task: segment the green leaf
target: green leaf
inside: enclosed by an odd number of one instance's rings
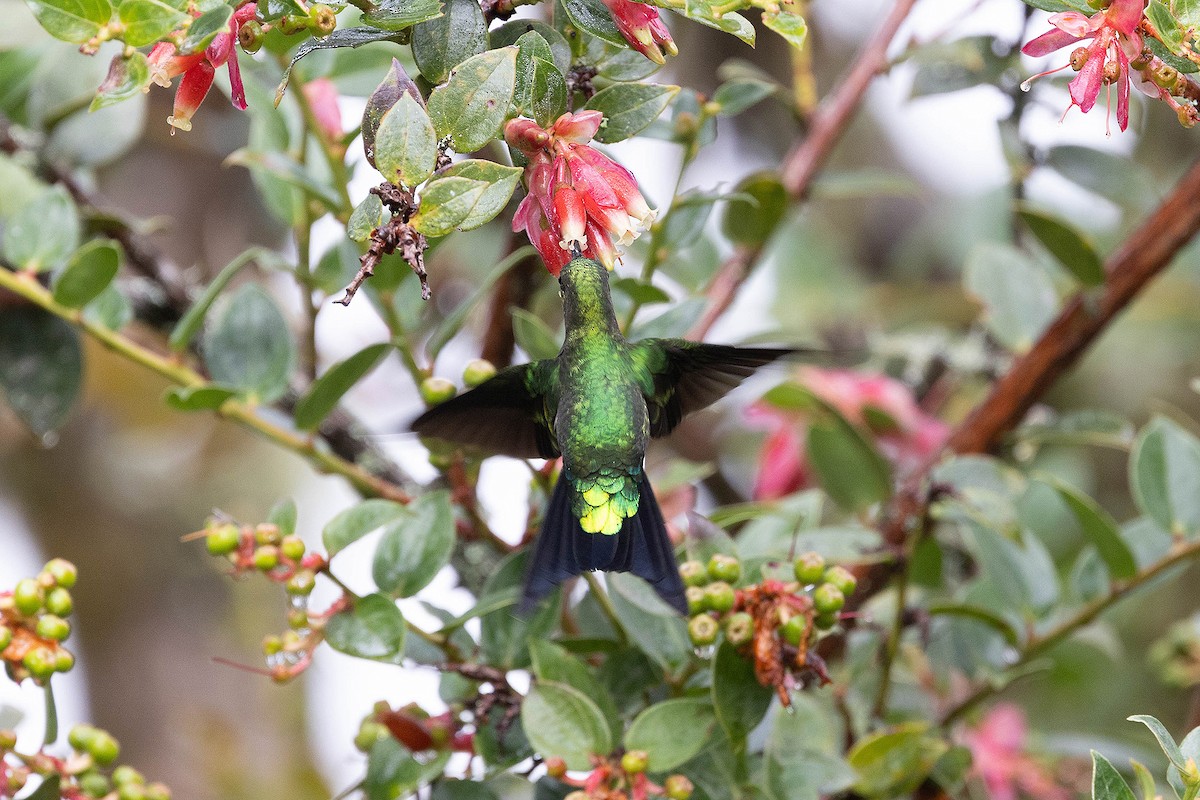
[[[599,0],[562,0],[562,6],[571,23],[580,30],[606,42],[625,48],[629,47],[605,5]]]
[[[1146,767],[1138,761],[1134,759],[1129,759],[1141,792],[1141,800],[1155,800],[1159,795],[1154,777]]]
[[[322,538],[329,559],[351,544],[370,533],[395,520],[406,513],[404,506],[393,501],[381,499],[368,499],[336,515],[323,529]]]
[[[847,760],[858,773],[855,791],[867,797],[889,797],[908,794],[915,790],[931,772],[939,758],[949,749],[945,742],[930,735],[927,722],[911,722],[864,737],[848,753]]]
[[[315,431],[348,390],[374,368],[392,348],[391,343],[381,343],[366,347],[350,357],[333,365],[311,385],[307,392],[297,403],[294,414],[296,426],[302,430]]]
[[[705,25],[733,35],[753,47],[756,39],[754,26],[738,13],[730,12],[719,13],[714,7],[712,0],[686,0],[682,13],[688,18]]]
[[[295,534],[297,521],[297,508],[293,499],[286,498],[279,501],[270,509],[266,521],[277,526],[282,536],[291,536]]]
[[[486,663],[509,669],[525,668],[531,661],[527,642],[540,638],[547,638],[558,622],[561,611],[561,592],[556,591],[530,615],[518,616],[511,607],[516,605],[528,556],[528,551],[520,551],[504,559],[490,574],[479,597],[476,609],[464,617],[481,616],[480,641]]]
[[[419,102],[406,93],[383,115],[374,139],[374,156],[377,167],[386,180],[412,188],[423,182],[433,173],[437,156],[437,136],[429,116]]]
[[[79,246],[81,227],[75,204],[64,187],[56,186],[45,191],[7,220],[3,233],[3,256],[9,263],[26,270],[45,271],[58,266]]]
[[[859,510],[888,498],[892,490],[892,477],[890,465],[860,430],[849,422],[832,406],[805,388],[796,386],[806,396],[807,401],[817,413],[810,423],[806,443],[808,457],[822,487],[836,503],[848,509]]]
[[[1012,56],[997,56],[993,48],[994,38],[990,36],[969,36],[949,41],[932,43],[917,50],[911,60],[917,69],[910,92],[913,99],[971,88],[983,84],[996,84],[1004,70],[1012,68]]]
[[[473,56],[486,52],[488,48],[487,23],[477,0],[446,0],[442,16],[419,24],[412,30],[412,50],[414,59],[421,74],[432,86],[445,82],[452,69]]]
[[[1022,425],[1016,432],[1021,441],[1037,445],[1050,444],[1104,446],[1129,451],[1133,445],[1136,432],[1128,419],[1116,413],[1089,409],[1082,409],[1064,414],[1047,422],[1033,422]]]
[[[788,206],[788,195],[777,174],[771,171],[765,171],[746,176],[735,188],[736,194],[746,196],[730,199],[726,205],[721,221],[723,234],[733,243],[754,246],[760,246],[768,240],[784,217]]]
[[[381,591],[399,597],[410,597],[426,586],[449,561],[455,542],[455,524],[448,491],[437,491],[422,495],[407,507],[404,513],[390,523],[385,530],[374,557],[372,572],[375,582]]]
[[[26,0],[27,4],[46,31],[56,38],[78,44],[86,42],[99,34],[101,27],[108,24],[112,16],[112,6],[108,0]]]
[[[372,4],[372,9],[362,15],[363,21],[377,28],[393,31],[400,31],[422,22],[438,17],[442,12],[442,4],[437,0],[382,0]]]
[[[981,623],[1000,633],[1011,646],[1015,648],[1020,646],[1020,636],[1014,627],[1001,616],[984,607],[966,603],[936,602],[929,605],[926,610],[930,617],[939,616],[953,616],[973,620]]]
[[[1174,739],[1161,722],[1157,718],[1147,715],[1135,715],[1127,718],[1128,721],[1137,722],[1145,725],[1155,737],[1160,747],[1174,768],[1182,771],[1187,769],[1186,759]]]
[[[259,248],[252,248],[236,257],[221,270],[196,301],[182,317],[171,332],[168,343],[173,352],[181,352],[187,348],[200,328],[212,304],[223,289],[241,269],[257,260],[264,252]]]
[[[609,573],[606,578],[609,594],[617,617],[630,639],[638,649],[669,674],[677,672],[693,659],[693,647],[688,636],[686,623],[675,610],[665,604],[650,585],[640,578],[627,573]]]
[[[467,159],[450,165],[437,173],[422,190],[420,206],[410,222],[417,230],[429,237],[445,236],[457,230],[470,230],[481,226],[497,216],[508,203],[522,174],[522,169],[476,159]]]
[[[83,317],[87,322],[97,324],[113,331],[118,331],[133,318],[133,311],[130,303],[113,284],[111,284],[83,309]]]
[[[475,780],[443,779],[437,781],[430,796],[430,800],[499,800],[499,796],[485,783]]]
[[[840,756],[840,749],[835,728],[827,713],[806,695],[795,696],[789,713],[777,713],[764,750],[764,788],[769,800],[816,800],[841,793],[853,784],[856,774]]]
[[[1166,417],[1156,417],[1143,429],[1136,442],[1129,463],[1130,481],[1137,506],[1164,530],[1176,535],[1192,536],[1200,532],[1200,440]]]
[[[529,649],[533,670],[539,681],[546,681],[569,685],[593,700],[604,716],[611,730],[618,731],[622,728],[621,718],[609,692],[596,677],[592,668],[558,644],[539,638],[530,640]]]
[[[215,410],[219,408],[228,400],[237,395],[237,391],[226,387],[212,386],[202,386],[189,388],[177,387],[168,391],[165,398],[168,405],[176,410],[186,411]]]
[[[782,37],[794,48],[803,49],[807,38],[807,25],[805,19],[797,14],[789,13],[781,8],[774,12],[764,12],[762,19],[764,25]]]
[[[1030,230],[1055,258],[1083,284],[1089,286],[1098,286],[1104,284],[1105,276],[1102,260],[1090,242],[1078,231],[1057,217],[1023,207],[1018,207],[1016,213],[1024,222]]]
[[[534,119],[544,126],[548,126],[567,109],[567,86],[562,73],[554,62],[554,55],[547,41],[537,31],[529,31],[517,40],[516,79],[514,94],[514,102],[517,112]]]
[[[597,141],[610,144],[625,140],[638,133],[655,121],[671,102],[681,89],[677,86],[633,83],[617,83],[598,91],[588,102],[584,108],[602,112],[606,120],[595,137]]]
[[[119,269],[120,255],[118,247],[109,240],[96,239],[88,242],[71,256],[65,268],[55,276],[52,287],[54,301],[71,308],[81,308],[93,300],[111,284]]]
[[[423,106],[424,101],[418,88],[397,59],[393,58],[389,71],[368,97],[363,113],[362,130],[364,152],[369,163],[373,166],[377,166],[375,156],[376,146],[375,139],[383,118],[405,95]]]
[[[181,10],[161,0],[120,0],[117,9],[117,14],[124,27],[122,38],[127,45],[134,47],[141,47],[155,43],[194,18]]]
[[[187,32],[179,48],[179,52],[184,55],[197,53],[208,47],[218,34],[229,32],[229,23],[233,13],[233,7],[225,3],[220,3],[193,20],[187,28]]]
[[[1041,475],[1039,479],[1054,489],[1066,504],[1078,522],[1082,531],[1096,548],[1113,579],[1130,579],[1137,573],[1137,567],[1133,554],[1120,535],[1117,524],[1110,514],[1102,508],[1091,498],[1053,476]]]
[[[640,305],[650,305],[670,302],[671,298],[665,291],[649,283],[633,278],[619,278],[611,282],[612,290],[622,293]]]
[[[347,235],[350,240],[357,242],[365,242],[375,230],[383,225],[385,218],[384,208],[381,200],[377,194],[368,194],[354,209],[347,224]]]
[[[684,698],[664,701],[651,706],[636,717],[625,736],[626,750],[644,750],[648,755],[649,772],[671,771],[700,753],[709,741],[716,722],[715,712],[707,700],[695,698]]]
[[[431,92],[428,103],[430,117],[439,136],[450,136],[455,150],[461,154],[479,149],[496,137],[512,106],[515,89],[517,48],[511,46],[477,55],[460,64],[451,71],[448,81]]]
[[[351,607],[334,615],[328,620],[325,630],[325,640],[336,650],[357,657],[376,660],[392,660],[402,652],[406,630],[404,617],[393,600],[381,594],[371,594],[351,601]]]
[[[980,300],[984,307],[984,320],[992,334],[1005,346],[1017,353],[1025,352],[1054,318],[1058,310],[1058,296],[1048,275],[1019,251],[1007,245],[988,243],[977,246],[967,258],[964,279],[967,291]]]
[[[575,770],[591,769],[591,755],[608,755],[614,747],[612,733],[601,711],[591,699],[573,687],[553,682],[538,682],[523,700],[521,711],[521,721],[525,734],[536,751],[544,757],[557,756],[563,758],[569,768]]]
[[[540,318],[525,309],[514,307],[509,310],[512,316],[513,331],[516,342],[533,360],[555,359],[561,347],[556,336]]]
[[[713,95],[712,99],[720,108],[718,113],[724,116],[736,116],[778,91],[780,87],[776,84],[769,81],[750,78],[738,78],[727,81],[717,88]]]
[[[548,45],[552,54],[552,61],[561,73],[565,73],[570,67],[572,60],[571,46],[562,34],[549,25],[539,20],[525,19],[514,19],[491,31],[489,38],[492,49],[516,44],[521,37],[530,32],[536,32]],[[585,63],[594,63],[589,60]]]
[[[1161,0],[1150,0],[1145,12],[1146,17],[1158,32],[1163,42],[1174,52],[1179,52],[1183,42],[1184,32],[1179,22]]]
[[[323,177],[318,177],[311,171],[311,167],[304,165],[282,152],[257,152],[246,147],[234,152],[226,158],[226,164],[243,166],[259,175],[276,179],[301,190],[320,202],[329,210],[336,213],[341,211],[341,198],[335,189]]]
[[[1179,750],[1186,763],[1200,763],[1200,727],[1192,729],[1179,744]],[[1184,779],[1183,773],[1172,764],[1168,769],[1167,780],[1181,798],[1189,795],[1188,781]]]
[[[736,747],[761,722],[769,707],[774,694],[771,688],[762,686],[757,679],[753,662],[743,657],[728,642],[722,641],[717,650],[712,663],[712,682],[711,693],[712,703],[718,721]]]
[[[221,315],[205,334],[201,351],[214,382],[239,389],[247,395],[265,403],[273,402],[286,392],[295,357],[294,347],[286,320],[271,297],[257,285],[247,284],[235,294]]]
[[[1136,800],[1134,793],[1112,764],[1098,752],[1092,749],[1091,753],[1093,764],[1092,789],[1092,800]]]
[[[290,62],[276,91],[276,106],[281,101],[289,81],[292,70],[300,59],[317,50],[344,48],[354,49],[366,44],[383,41],[397,41],[401,35],[396,30],[387,30],[370,26],[356,26],[358,27],[339,28],[325,38],[309,38],[298,47]]]
[[[1188,28],[1200,28],[1200,3],[1195,0],[1171,0],[1171,9],[1172,13],[1181,25]]]
[[[140,95],[150,82],[150,72],[147,57],[138,50],[126,55],[121,53],[113,57],[106,77],[99,87],[89,107],[89,111],[94,111]]]
[[[82,378],[83,358],[77,334],[68,323],[39,308],[26,306],[18,306],[0,312],[0,388],[3,398],[21,421],[35,436],[42,437],[55,431],[63,422],[79,394]]]

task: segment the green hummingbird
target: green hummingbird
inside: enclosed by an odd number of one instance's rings
[[[665,436],[688,414],[712,404],[763,365],[796,351],[788,349],[741,348],[670,339],[626,340],[621,333],[613,310],[607,269],[595,260],[576,256],[559,274],[566,335],[558,357],[506,368],[477,387],[423,413],[411,426],[416,433],[519,458],[563,458],[562,471],[547,508],[526,574],[521,606],[526,611],[567,578],[592,570],[632,572],[649,582],[667,603],[686,615],[688,605],[662,513],[644,471],[644,454],[649,439]]]

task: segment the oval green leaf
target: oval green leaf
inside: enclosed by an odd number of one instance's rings
[[[1136,440],[1129,464],[1130,481],[1137,506],[1164,530],[1176,535],[1194,535],[1200,531],[1200,440],[1166,417],[1156,417],[1143,430]]]
[[[76,332],[68,323],[39,308],[28,306],[19,306],[4,311],[0,316],[0,389],[3,399],[35,436],[41,437],[56,430],[62,423],[79,394],[82,378],[83,356]]]
[[[1116,521],[1091,498],[1053,476],[1038,476],[1041,480],[1057,492],[1075,517],[1082,531],[1096,548],[1113,579],[1128,579],[1133,577],[1138,570],[1133,553],[1120,535]]]
[[[651,706],[635,718],[625,737],[626,750],[644,750],[648,755],[649,771],[663,772],[675,769],[702,751],[708,742],[717,721],[713,707],[706,701],[695,697],[665,701]]]
[[[286,392],[295,356],[294,347],[286,320],[271,297],[256,285],[248,284],[236,293],[215,323],[204,335],[202,351],[213,382],[232,387],[261,402],[273,402]]]
[[[413,226],[428,237],[444,236],[456,230],[469,230],[479,227],[497,216],[508,203],[522,174],[522,169],[475,159],[469,159],[451,165],[438,172],[423,189],[419,209],[412,219]]]
[[[591,755],[608,755],[613,748],[612,733],[600,710],[592,700],[572,686],[550,682],[539,682],[529,692],[522,704],[521,721],[525,734],[536,751],[544,757],[560,756],[571,770],[591,769]]]
[[[294,411],[295,424],[302,430],[314,431],[336,405],[347,391],[375,367],[393,347],[389,342],[369,346],[350,357],[332,366],[315,382],[298,402]]]
[[[54,301],[70,308],[81,308],[93,300],[111,284],[119,269],[120,254],[116,245],[111,240],[91,240],[74,253],[63,270],[55,276],[52,286]]]
[[[1092,244],[1082,233],[1055,216],[1024,207],[1017,207],[1016,213],[1034,235],[1058,261],[1084,285],[1096,286],[1104,284],[1105,276],[1102,260]]]
[[[323,543],[330,558],[354,542],[405,514],[405,507],[393,501],[381,499],[368,499],[336,515],[324,528],[322,534]]]
[[[433,173],[437,156],[437,136],[429,116],[421,104],[405,92],[383,116],[375,135],[374,146],[374,159],[377,167],[386,180],[412,188],[424,181]]]
[[[455,524],[448,491],[438,491],[422,495],[406,508],[405,512],[391,522],[385,531],[376,551],[372,571],[373,577],[380,590],[397,597],[410,597],[426,586],[449,561],[455,542]]]
[[[496,137],[512,106],[516,76],[516,48],[512,46],[486,52],[466,60],[451,71],[448,81],[431,92],[428,104],[430,117],[439,136],[450,136],[456,151],[464,153],[479,149]]]
[[[602,111],[606,121],[595,137],[600,142],[610,144],[625,140],[638,133],[655,121],[680,91],[679,86],[635,83],[617,83],[599,91],[587,102],[586,109]]]
[[[98,34],[101,27],[109,23],[112,16],[112,6],[108,0],[26,0],[40,24],[55,38],[78,44],[84,43]]]
[[[488,27],[478,0],[447,0],[442,16],[419,24],[413,28],[411,43],[414,60],[422,76],[433,86],[447,81],[451,69],[470,58],[488,50]]]
[[[326,624],[325,633],[326,641],[335,649],[352,656],[376,660],[392,660],[402,652],[406,630],[403,616],[393,600],[380,594],[371,594],[353,601],[349,608],[332,616]]]
[[[57,267],[79,246],[81,228],[76,206],[64,187],[56,186],[45,191],[6,220],[3,236],[3,256],[8,262],[25,270],[44,271]]]

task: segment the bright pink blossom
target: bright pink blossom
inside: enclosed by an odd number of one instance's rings
[[[583,111],[575,114],[564,114],[548,128],[543,128],[530,119],[514,119],[505,128],[506,141],[529,158],[524,177],[529,191],[514,215],[513,230],[526,232],[551,273],[557,276],[576,250],[611,269],[619,255],[613,243],[628,244],[653,220],[654,214],[641,194],[632,173],[587,144],[599,130],[604,117],[598,111]]]
[[[947,425],[920,409],[906,385],[887,376],[846,370],[805,367],[798,371],[796,381],[832,407],[871,438],[881,453],[902,471],[916,466],[942,447],[948,433]],[[759,402],[749,410],[751,420],[764,420],[771,429],[760,454],[760,467],[754,489],[754,497],[761,500],[774,499],[811,485],[812,477],[804,453],[804,432],[807,426],[807,417]]]
[[[678,50],[667,27],[660,17],[658,9],[650,5],[632,0],[603,0],[623,37],[627,40],[630,46],[658,64],[666,63],[663,51],[672,56],[677,54]]]
[[[1130,82],[1130,60],[1141,57],[1143,44],[1139,29],[1144,11],[1144,0],[1114,0],[1108,8],[1090,16],[1074,11],[1056,13],[1050,17],[1052,29],[1027,43],[1021,50],[1029,56],[1043,56],[1065,47],[1091,40],[1090,44],[1075,48],[1067,64],[1040,75],[1049,74],[1071,67],[1079,72],[1069,85],[1072,106],[1079,106],[1085,114],[1095,105],[1102,86],[1117,84],[1117,118],[1120,129],[1124,132],[1128,125]],[[1028,88],[1028,81],[1022,86]]]
[[[1016,800],[1020,796],[1045,800],[1070,800],[1072,794],[1059,783],[1047,767],[1028,753],[1025,746],[1028,732],[1024,714],[1016,705],[1000,704],[987,713],[978,725],[964,734],[965,743],[972,753],[972,773],[984,782],[990,800]]]
[[[326,141],[330,143],[338,143],[344,134],[340,109],[338,105],[338,94],[336,86],[331,79],[323,77],[309,81],[304,84],[303,90],[316,122]]]
[[[256,2],[238,7],[229,22],[229,32],[217,35],[203,53],[180,55],[173,44],[162,41],[153,47],[148,57],[152,80],[165,88],[176,75],[184,75],[176,91],[173,113],[167,121],[174,128],[186,131],[191,129],[191,119],[211,88],[217,69],[227,65],[230,80],[232,104],[241,111],[247,108],[244,85],[241,78],[235,46],[239,29],[243,23],[253,18],[256,12]]]

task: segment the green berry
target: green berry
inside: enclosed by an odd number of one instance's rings
[[[273,545],[263,545],[255,549],[253,556],[253,563],[256,568],[264,572],[274,569],[279,563],[279,549]]]
[[[725,638],[735,647],[739,647],[748,643],[752,640],[755,630],[753,617],[745,612],[737,612],[729,616],[724,623]]]
[[[255,20],[248,20],[242,24],[238,31],[238,41],[244,51],[248,53],[256,53],[261,47],[263,42],[264,34],[261,24]]]
[[[55,668],[57,672],[65,673],[70,671],[75,666],[75,657],[70,651],[60,646],[55,653]]]
[[[38,680],[45,680],[52,676],[57,667],[57,659],[55,651],[48,647],[41,646],[30,649],[23,657],[22,664],[32,677]]]
[[[707,564],[707,572],[714,581],[721,581],[731,584],[736,583],[741,575],[741,566],[739,560],[735,557],[722,554],[714,554]]]
[[[288,625],[290,629],[297,630],[306,629],[312,627],[312,622],[306,609],[300,608],[289,610],[287,617]]]
[[[292,36],[299,33],[308,31],[309,27],[308,25],[309,21],[307,15],[296,14],[282,17],[277,23],[278,30],[286,36]]]
[[[857,580],[851,572],[842,566],[832,566],[824,573],[824,581],[838,588],[844,596],[849,596],[854,593],[857,586]]]
[[[0,730],[0,751],[10,751],[15,748],[17,741],[17,735],[15,731],[8,729]]]
[[[552,778],[559,779],[565,776],[567,772],[567,766],[565,760],[557,756],[551,756],[544,761],[548,776]]]
[[[388,732],[387,728],[382,724],[371,720],[365,720],[361,726],[354,740],[355,747],[362,752],[368,752],[377,741],[387,736]]]
[[[108,779],[97,770],[92,769],[78,776],[77,780],[80,788],[84,795],[93,798],[101,798],[108,794],[111,790],[111,786]]]
[[[146,800],[171,800],[171,791],[166,785],[160,782],[155,782],[148,785],[146,791]]]
[[[277,525],[270,523],[262,523],[255,526],[254,533],[255,542],[259,545],[279,545],[283,539],[282,532]]]
[[[797,581],[805,585],[811,585],[821,581],[824,576],[826,563],[824,558],[817,552],[807,552],[800,555],[794,563],[794,574]]]
[[[845,596],[838,587],[830,583],[823,583],[814,590],[812,595],[815,609],[820,614],[828,614],[835,613],[841,610],[845,603]]]
[[[274,635],[268,635],[264,637],[262,644],[262,650],[265,656],[271,656],[280,653],[283,649],[283,642],[280,636]]]
[[[33,579],[23,579],[18,582],[14,588],[12,597],[14,606],[18,612],[25,616],[33,616],[43,608],[44,596],[42,587]]]
[[[132,784],[145,785],[145,778],[141,773],[130,765],[120,765],[113,770],[111,777],[113,783],[118,786],[122,786],[126,784]]]
[[[701,587],[709,582],[708,572],[703,563],[693,560],[689,560],[680,565],[679,570],[682,579],[685,585],[689,587]]]
[[[798,647],[805,638],[807,634],[808,628],[807,620],[802,615],[794,615],[787,620],[780,628],[780,632],[783,639],[789,644]]]
[[[306,551],[306,547],[304,542],[299,536],[292,535],[283,537],[279,545],[283,556],[293,561],[298,561],[302,559]]]
[[[12,640],[13,636],[12,630],[6,626],[0,624],[0,651],[2,651],[8,647]]]
[[[56,586],[47,592],[45,602],[46,609],[52,614],[62,617],[70,616],[73,611],[73,599],[68,589]]]
[[[83,752],[87,751],[92,740],[100,731],[93,726],[86,724],[76,724],[69,730],[67,739],[70,746],[77,752]]]
[[[285,587],[288,593],[296,595],[307,595],[311,593],[315,586],[315,574],[312,570],[304,569],[299,569],[287,581]]]
[[[140,783],[124,783],[122,784],[117,784],[117,800],[145,800],[147,792],[145,786]]]
[[[445,378],[435,377],[430,377],[423,380],[419,389],[421,397],[427,405],[434,406],[446,402],[455,396],[457,390],[453,383]]]
[[[77,578],[77,567],[71,562],[61,558],[55,558],[50,561],[44,566],[43,571],[51,576],[57,585],[69,589],[75,585]]]
[[[473,388],[492,378],[497,372],[496,368],[491,362],[484,359],[474,359],[466,364],[463,374],[463,381],[466,386]]]
[[[685,589],[685,597],[687,602],[689,617],[704,612],[707,608],[704,588],[696,586],[690,586]]]
[[[105,766],[114,762],[119,755],[119,745],[116,739],[106,731],[98,730],[88,744],[87,751],[98,765]]]
[[[70,635],[70,624],[60,617],[52,614],[46,614],[37,619],[36,632],[39,637],[57,642],[63,641]]]
[[[336,14],[330,6],[322,4],[313,4],[309,10],[309,26],[315,36],[320,37],[330,36],[336,28],[337,22]]]
[[[667,797],[671,800],[689,800],[693,793],[694,787],[692,783],[686,776],[676,774],[668,776],[664,784],[664,789]]]
[[[638,774],[643,773],[648,769],[649,757],[646,751],[642,750],[632,750],[627,752],[622,756],[621,763],[622,770],[628,774]]]
[[[702,614],[691,619],[688,624],[688,631],[691,642],[696,646],[703,646],[712,644],[716,639],[719,632],[719,626],[716,620],[707,614]]]
[[[825,613],[815,616],[814,623],[817,628],[823,630],[828,630],[834,627],[838,621],[838,615],[835,613]]]
[[[226,555],[233,552],[239,547],[241,540],[241,532],[238,526],[231,524],[223,524],[211,528],[206,537],[206,548],[209,553],[216,556]]]
[[[718,581],[704,587],[704,601],[708,609],[721,613],[727,612],[733,608],[736,602],[736,592],[728,582]]]

